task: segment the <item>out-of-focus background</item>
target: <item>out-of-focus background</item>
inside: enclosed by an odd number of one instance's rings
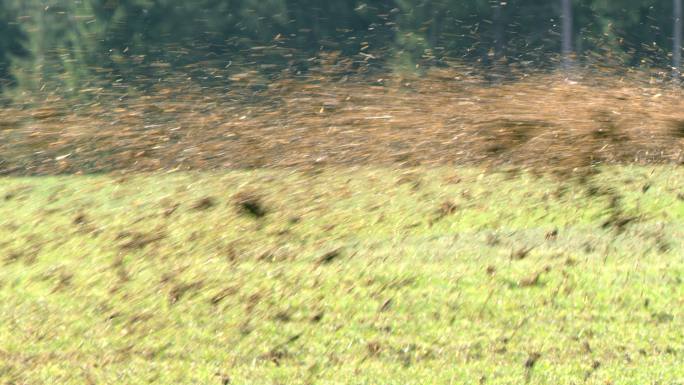
[[[504,155],[505,161],[538,160],[533,152],[555,153],[550,163],[545,155],[540,163],[574,168],[592,160],[681,161],[682,115],[678,88],[681,53],[680,1],[445,1],[306,1],[302,0],[222,1],[83,0],[79,1],[5,0],[1,6],[0,65],[2,100],[0,173],[19,174],[239,167],[294,166],[316,163],[477,163]],[[578,154],[583,160],[567,160]]]
[[[677,37],[674,18],[678,1],[630,0],[533,1],[447,0],[348,0],[330,1],[302,0],[236,1],[202,0],[188,2],[152,0],[82,0],[76,1],[4,0],[1,13],[2,29],[0,59],[3,81],[17,86],[19,92],[38,91],[75,94],[91,87],[104,87],[108,90],[129,87],[140,90],[170,75],[190,77],[201,85],[230,87],[230,76],[252,71],[266,80],[287,72],[304,76],[321,64],[321,53],[335,54],[371,71],[404,70],[445,66],[454,62],[475,67],[481,71],[498,70],[489,77],[502,76],[514,70],[521,72],[558,67],[560,54],[564,51],[574,56],[578,65],[619,66],[668,73],[680,49],[673,49]]]

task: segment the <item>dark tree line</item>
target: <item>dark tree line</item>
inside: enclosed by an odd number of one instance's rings
[[[24,57],[28,54],[24,46],[26,36],[16,21],[17,16],[13,12],[13,8],[4,6],[1,2],[0,11],[0,88],[12,80],[10,68],[10,62],[13,57]]]
[[[160,68],[175,68],[202,62],[204,67],[249,66],[262,71],[286,68],[305,69],[319,52],[338,52],[343,56],[359,58],[378,66],[412,67],[417,64],[434,65],[449,61],[457,61],[488,68],[506,68],[510,65],[554,68],[560,64],[562,56],[577,63],[599,61],[622,66],[648,66],[666,69],[672,65],[677,74],[681,59],[681,15],[681,0],[555,0],[549,1],[525,0],[173,0],[0,0],[0,77],[5,84],[15,78],[21,87],[35,88],[48,81],[60,83],[64,89],[86,87],[94,79],[153,75]]]

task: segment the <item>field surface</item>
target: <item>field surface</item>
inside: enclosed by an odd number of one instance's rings
[[[3,177],[0,186],[0,384],[684,384],[684,171],[680,166],[611,166],[588,178],[561,180],[525,172],[491,172],[480,168],[426,167],[396,169],[366,166],[313,169],[306,171],[274,170],[117,174],[86,176]]]

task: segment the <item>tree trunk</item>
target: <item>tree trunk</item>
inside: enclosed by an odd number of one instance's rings
[[[563,67],[566,71],[571,66],[573,49],[572,47],[573,37],[573,25],[572,4],[572,0],[562,0],[562,13],[561,17],[562,21],[562,61]]]
[[[496,0],[493,10],[493,37],[493,53],[490,74],[494,82],[497,83],[501,81],[505,75],[506,69],[506,53],[505,30],[506,17],[505,10],[506,2],[501,0]]]
[[[679,83],[681,75],[681,67],[682,35],[682,0],[674,0],[673,9],[674,20],[673,39],[673,79],[675,83]]]
[[[503,3],[497,0],[497,2],[494,8],[494,18],[493,22],[494,26],[494,60],[498,61],[505,55],[504,50],[505,49],[504,34],[505,30],[504,25],[503,6],[507,3]]]

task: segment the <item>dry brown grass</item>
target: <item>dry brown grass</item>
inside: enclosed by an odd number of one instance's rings
[[[615,163],[630,162],[643,163],[680,162],[684,161],[684,104],[680,93],[667,84],[655,84],[641,74],[628,77],[583,75],[570,82],[557,75],[539,74],[500,84],[489,84],[462,68],[433,69],[420,76],[389,76],[369,81],[369,75],[345,74],[344,66],[312,73],[300,79],[286,76],[268,83],[265,91],[253,92],[249,73],[229,81],[230,91],[212,89],[174,80],[164,83],[144,96],[121,98],[106,95],[103,90],[91,90],[84,105],[54,96],[5,108],[0,117],[0,172],[7,174],[47,174],[123,170],[200,169],[270,167],[303,167],[351,164],[413,165],[452,164],[512,164],[564,172],[584,169],[598,162]]]

